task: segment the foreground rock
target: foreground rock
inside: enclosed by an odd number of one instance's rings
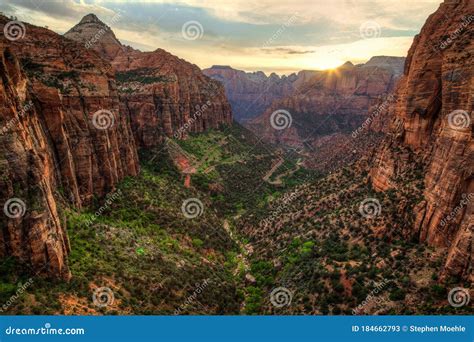
[[[102,197],[114,190],[115,185],[125,176],[138,174],[139,167],[136,148],[128,118],[120,109],[118,93],[109,65],[95,54],[76,43],[46,29],[25,24],[26,33],[24,38],[13,42],[2,36],[1,41],[2,64],[0,72],[2,79],[2,110],[0,118],[2,130],[0,162],[2,166],[2,184],[0,192],[0,201],[3,206],[9,199],[18,198],[25,204],[23,216],[16,218],[1,215],[3,232],[0,236],[0,257],[15,256],[33,266],[35,272],[44,273],[69,278],[66,258],[69,248],[63,224],[58,215],[59,200],[80,207],[90,204],[94,197]],[[0,20],[1,28],[9,21],[2,16]]]
[[[427,166],[424,175],[424,201],[417,206],[415,224],[409,234],[430,245],[447,247],[449,251],[444,270],[443,275],[461,275],[472,280],[474,188],[473,173],[474,166],[473,121],[473,106],[472,89],[473,79],[474,31],[472,25],[474,9],[474,2],[467,0],[456,1],[445,1],[435,13],[429,17],[420,34],[416,37],[408,55],[404,74],[396,94],[397,99],[390,134],[376,154],[371,172],[372,184],[377,190],[385,190],[398,187],[397,180],[412,158],[424,161]],[[413,152],[414,158],[402,151],[405,147]]]

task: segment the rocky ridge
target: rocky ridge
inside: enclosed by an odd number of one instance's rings
[[[243,122],[253,118],[263,112],[274,100],[282,98],[294,93],[298,85],[307,73],[302,71],[298,75],[294,74],[281,77],[273,73],[268,77],[262,71],[252,72],[248,72],[234,69],[229,66],[221,66],[215,65],[210,68],[202,70],[204,74],[222,83],[225,88],[227,97],[231,105],[236,121]]]
[[[161,143],[164,136],[184,137],[190,132],[200,132],[232,123],[232,112],[221,84],[205,76],[197,66],[187,62],[161,49],[150,52],[143,52],[121,44],[117,39],[111,29],[91,13],[64,35],[69,38],[77,41],[94,50],[102,57],[111,63],[116,74],[120,96],[121,109],[129,114],[137,143],[141,147],[152,147]],[[95,38],[98,32],[104,32],[99,40],[94,44]]]
[[[390,94],[393,90],[400,75],[400,69],[404,62],[404,58],[381,56],[373,58],[365,64],[355,66],[349,62],[334,70],[330,70],[313,74],[304,81],[300,83],[296,92],[289,96],[275,101],[267,108],[263,114],[248,122],[247,126],[257,134],[267,141],[295,147],[317,144],[319,138],[337,133],[349,134],[361,126],[368,115],[368,110]],[[274,128],[276,122],[272,122],[272,114],[278,111],[285,111],[288,123],[279,129]]]
[[[3,35],[1,39],[3,92],[5,98],[1,124],[8,129],[2,134],[2,163],[6,169],[2,196],[2,203],[12,198],[18,198],[24,202],[24,216],[13,220],[6,218],[1,243],[3,256],[14,255],[38,269],[46,268],[48,274],[68,275],[65,257],[68,250],[67,238],[57,212],[58,201],[63,200],[79,208],[91,204],[95,197],[102,197],[111,192],[119,181],[126,176],[137,174],[139,169],[137,153],[128,118],[121,112],[115,83],[108,64],[96,55],[74,42],[46,29],[25,24],[25,35],[21,40],[10,41]],[[0,25],[6,25],[8,18],[1,16]]]
[[[395,189],[400,186],[397,181],[403,174],[410,160],[404,150],[412,150],[417,159],[423,161],[426,165],[424,176],[424,199],[416,208],[416,219],[412,229],[406,232],[407,237],[414,236],[421,241],[436,246],[446,247],[449,251],[442,276],[462,275],[472,281],[473,235],[474,188],[473,173],[474,158],[473,123],[473,93],[474,71],[473,67],[474,41],[474,32],[472,25],[474,10],[474,2],[467,0],[445,1],[435,13],[430,16],[419,34],[415,38],[408,55],[404,75],[399,84],[396,94],[397,99],[388,136],[374,157],[371,178],[374,188],[380,191]]]

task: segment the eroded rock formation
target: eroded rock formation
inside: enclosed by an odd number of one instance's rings
[[[408,55],[403,78],[401,79],[396,95],[397,100],[394,110],[394,116],[388,137],[374,158],[374,166],[371,172],[372,185],[379,191],[397,187],[397,177],[402,174],[408,159],[406,153],[401,153],[401,147],[409,147],[418,159],[424,161],[427,166],[424,176],[424,201],[417,206],[415,225],[411,233],[430,245],[447,247],[449,252],[444,269],[443,275],[463,275],[467,278],[472,276],[474,209],[474,182],[473,99],[474,69],[473,65],[474,45],[474,2],[468,0],[445,1],[436,12],[429,17],[420,34],[416,36]]]
[[[109,64],[79,44],[46,29],[25,24],[25,35],[21,40],[11,41],[2,36],[2,110],[0,118],[3,130],[0,160],[2,167],[1,205],[13,198],[20,198],[25,204],[25,216],[13,219],[2,215],[1,256],[16,256],[34,266],[35,270],[45,269],[48,273],[69,277],[65,257],[69,249],[64,227],[58,215],[59,200],[63,200],[77,207],[90,204],[94,197],[103,197],[113,190],[118,181],[128,175],[136,175],[139,169],[137,153],[128,117],[120,109],[118,93]],[[2,16],[0,20],[1,28],[9,21]]]
[[[215,66],[203,70],[204,74],[216,80],[221,82],[224,86],[236,120],[240,122],[244,122],[257,116],[263,112],[274,100],[283,98],[293,94],[297,87],[307,75],[307,72],[301,71],[298,75],[294,74],[281,77],[273,73],[268,77],[262,71],[254,72],[248,72],[234,69],[229,66]]]
[[[121,44],[117,49],[117,40],[111,29],[93,15],[88,15],[64,36],[89,46],[112,64],[118,83],[121,101],[121,109],[129,114],[137,143],[140,147],[152,147],[162,143],[163,136],[170,136],[181,137],[190,132],[200,132],[212,128],[216,128],[232,122],[232,111],[225,95],[224,89],[220,83],[205,76],[197,66],[187,62],[161,49],[150,52],[143,52]],[[95,43],[89,44],[95,40],[96,32],[102,32],[100,40]]]
[[[263,137],[266,141],[294,146],[312,145],[314,141],[322,137],[338,133],[348,134],[359,128],[367,117],[368,109],[392,92],[400,75],[400,69],[404,59],[395,57],[380,56],[373,58],[365,64],[355,66],[349,62],[334,70],[314,73],[303,82],[299,83],[297,89],[292,95],[276,101],[261,115],[250,121],[247,126],[258,135]],[[275,121],[279,116],[274,116],[276,111],[286,111],[291,123],[275,130]]]

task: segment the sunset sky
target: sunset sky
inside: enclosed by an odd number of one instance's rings
[[[235,68],[250,71],[260,70],[285,74],[305,69],[325,69],[335,67],[349,60],[355,63],[365,62],[372,56],[381,55],[405,56],[414,36],[420,29],[427,18],[440,4],[441,0],[389,0],[369,1],[347,0],[314,0],[310,1],[294,0],[290,1],[274,0],[245,1],[241,0],[193,0],[171,1],[165,0],[143,1],[10,0],[0,5],[0,9],[4,14],[17,16],[19,20],[42,26],[46,26],[59,33],[64,33],[88,13],[94,13],[107,24],[111,26],[116,35],[123,43],[145,51],[162,48],[203,68],[215,65],[230,65]]]

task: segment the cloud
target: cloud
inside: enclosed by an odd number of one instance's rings
[[[276,48],[265,48],[261,50],[268,54],[277,53],[282,53],[291,55],[295,54],[307,54],[314,53],[317,51],[315,50],[300,50],[292,48],[283,48],[280,47]]]
[[[143,50],[154,50],[160,47],[203,68],[215,64],[228,64],[248,71],[252,68],[292,71],[324,67],[347,61],[363,62],[375,54],[404,56],[414,35],[418,32],[429,14],[438,7],[440,0],[413,1],[409,0],[361,0],[313,0],[309,6],[307,0],[261,0],[257,1],[239,0],[228,1],[212,0],[148,0],[131,2],[123,0],[106,1],[94,0],[65,0],[61,1],[39,0],[10,0],[8,4],[0,4],[0,10],[17,16],[21,20],[40,26],[46,26],[59,33],[65,33],[85,15],[92,12],[107,23],[119,11],[122,18],[111,26],[118,38],[124,43]],[[200,21],[204,30],[203,38],[190,42],[182,37],[181,30],[183,24],[191,20]],[[380,38],[367,40],[361,39],[360,26],[369,21],[376,22],[380,28]]]

